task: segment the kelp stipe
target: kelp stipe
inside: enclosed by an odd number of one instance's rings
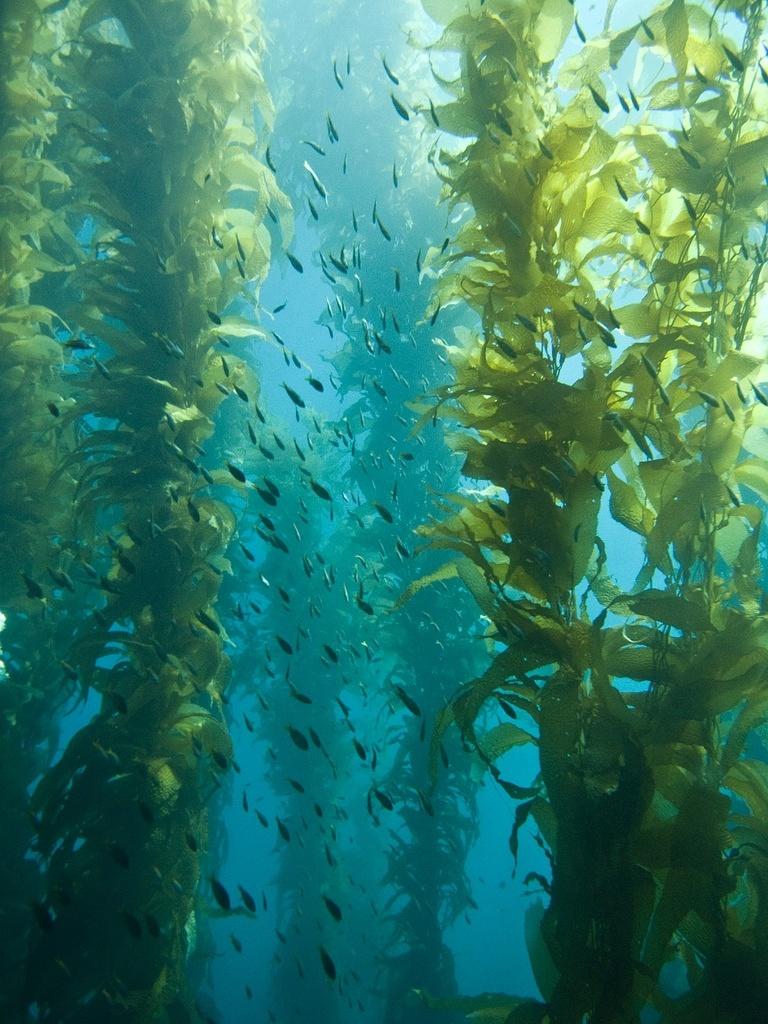
[[[242,245],[247,278],[259,285],[269,261],[269,236],[260,221],[267,202],[282,203],[270,172],[254,157],[253,98],[268,121],[269,107],[258,65],[262,37],[250,3],[228,0],[213,7],[193,0],[155,0],[142,4],[102,1],[68,8],[72,32],[61,74],[70,102],[66,158],[75,171],[87,255],[71,276],[77,330],[96,347],[75,381],[80,442],[65,465],[77,474],[78,533],[93,549],[95,599],[66,656],[82,685],[103,695],[102,710],[75,737],[33,794],[32,806],[39,818],[38,849],[47,861],[47,918],[28,968],[28,998],[40,1020],[73,1021],[196,1019],[185,981],[186,957],[195,944],[195,913],[210,897],[200,883],[213,774],[226,769],[232,749],[220,710],[227,672],[222,630],[214,610],[220,579],[218,562],[234,530],[234,516],[222,502],[206,494],[207,483],[233,484],[226,468],[203,472],[198,460],[223,395],[216,385],[221,368],[215,346],[246,336],[245,320],[224,314],[245,285],[234,261]]]
[[[458,241],[465,258],[445,274],[438,291],[444,302],[467,301],[478,313],[482,330],[465,332],[454,352],[457,382],[441,394],[441,409],[459,420],[467,476],[492,483],[496,492],[428,532],[461,554],[450,570],[462,576],[495,626],[502,649],[488,673],[468,684],[439,721],[435,741],[453,724],[482,752],[487,740],[475,734],[477,715],[493,696],[501,696],[528,715],[529,731],[506,723],[485,755],[492,771],[518,804],[511,846],[527,820],[535,823],[548,846],[552,869],[549,902],[532,956],[544,1000],[495,1000],[501,1020],[565,1023],[635,1021],[651,1005],[665,1022],[754,1022],[766,1006],[764,762],[742,757],[747,736],[767,715],[764,603],[758,584],[762,513],[754,497],[765,500],[763,348],[755,318],[765,259],[766,87],[756,48],[765,17],[760,3],[669,3],[625,30],[587,41],[569,4],[473,3],[461,14],[455,4],[430,0],[424,6],[447,26],[439,46],[459,51],[462,63],[454,101],[437,111],[443,128],[472,139],[460,155],[442,154],[447,195],[474,210]],[[598,512],[606,503],[615,523],[641,537],[643,566],[629,593],[611,578],[620,565],[615,541],[598,533]],[[541,779],[528,791],[501,777],[492,759],[518,742],[537,744]],[[653,54],[664,66],[653,80],[620,81],[610,71],[635,52]],[[559,85],[576,91],[571,100],[558,95],[547,73],[571,30],[585,45],[559,69]],[[676,994],[667,983],[672,964],[684,979]],[[488,1008],[488,999],[462,1005]]]

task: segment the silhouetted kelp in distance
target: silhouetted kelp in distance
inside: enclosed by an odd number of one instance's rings
[[[490,670],[468,684],[439,718],[432,749],[453,724],[484,754],[492,773],[518,803],[510,843],[515,854],[520,828],[534,822],[550,858],[549,902],[530,955],[544,1001],[496,997],[455,1001],[426,998],[430,1005],[493,1012],[501,1022],[633,1022],[650,1006],[663,1022],[758,1021],[767,1004],[765,915],[767,774],[764,761],[742,756],[746,739],[768,714],[764,600],[759,584],[765,473],[764,346],[757,313],[765,257],[766,77],[757,48],[765,16],[762,3],[667,3],[625,29],[587,40],[569,3],[423,1],[445,30],[435,48],[459,52],[462,72],[437,113],[442,130],[469,138],[462,151],[440,154],[447,199],[472,207],[436,292],[443,303],[465,302],[478,312],[480,331],[464,331],[452,352],[457,381],[442,390],[435,412],[458,420],[467,476],[492,486],[449,519],[423,531],[459,553],[445,569],[464,578],[494,626],[500,650]],[[627,592],[612,577],[625,566],[599,515],[606,504],[614,522],[642,539],[643,567]],[[500,778],[494,757],[520,743],[537,745],[541,775],[528,790]],[[499,698],[523,714],[527,728],[508,722],[478,736],[478,714]],[[617,70],[636,55],[657,60],[657,73],[621,83]],[[572,30],[585,45],[551,69]],[[678,965],[677,991],[668,984],[673,965]]]
[[[289,839],[268,822],[280,849],[278,889],[280,936],[269,1006],[279,1015],[297,1015],[310,999],[315,1014],[330,1022],[343,1012],[342,1001],[364,1013],[377,992],[386,992],[388,1020],[422,1020],[424,1009],[406,998],[415,978],[447,992],[454,987],[452,967],[440,937],[443,924],[466,906],[462,848],[473,831],[473,821],[460,810],[461,793],[443,783],[440,797],[427,797],[427,777],[421,764],[410,781],[408,764],[425,743],[428,717],[463,675],[457,652],[452,674],[441,670],[442,686],[433,687],[434,650],[461,632],[456,611],[469,602],[450,602],[432,618],[415,602],[394,617],[390,611],[398,592],[415,571],[409,535],[430,508],[429,482],[443,489],[456,484],[445,447],[410,435],[416,417],[404,403],[435,384],[426,377],[446,370],[429,349],[421,311],[406,291],[418,289],[414,255],[397,238],[394,250],[373,218],[354,215],[357,194],[372,205],[381,188],[383,217],[403,221],[428,200],[414,175],[397,179],[400,192],[390,197],[389,170],[382,182],[377,155],[395,141],[383,136],[374,119],[377,98],[361,80],[366,51],[349,26],[355,42],[351,72],[340,71],[346,88],[328,115],[328,154],[319,166],[326,198],[307,217],[332,292],[322,320],[332,337],[346,339],[333,360],[330,383],[345,403],[342,420],[331,422],[313,408],[312,395],[292,365],[290,333],[279,327],[289,385],[283,385],[296,411],[296,452],[288,424],[254,423],[252,442],[277,454],[273,476],[281,492],[280,545],[260,561],[256,618],[243,591],[237,604],[247,621],[243,636],[264,636],[268,659],[257,671],[264,700],[254,701],[254,728],[269,744],[270,776],[285,808],[279,812]],[[304,70],[304,56],[277,59],[282,74],[291,74],[291,60],[302,60],[302,73],[292,91],[290,108],[277,114],[275,160],[280,180],[301,210],[300,192],[318,190],[313,176],[296,171],[303,159],[285,144],[310,135],[317,121],[318,78],[327,68]],[[304,475],[333,482],[334,524],[319,530],[315,497],[294,483],[297,457]],[[392,712],[403,704],[388,681],[395,669],[425,706],[421,721]],[[390,849],[381,869],[385,891],[371,873],[372,865],[349,849],[379,849],[383,839]],[[315,946],[320,940],[334,957],[338,992],[326,985]],[[333,922],[319,902],[328,891],[344,906],[343,921]],[[373,964],[351,965],[347,949],[382,949]],[[259,540],[274,546],[270,522],[254,521]],[[393,294],[392,262],[407,261],[399,275],[404,295]],[[423,209],[417,219],[439,232],[440,213]],[[289,451],[280,456],[271,438],[280,436]],[[245,556],[249,561],[260,548],[256,539]],[[362,586],[369,613],[356,600]],[[404,822],[411,833],[407,843],[399,833]]]

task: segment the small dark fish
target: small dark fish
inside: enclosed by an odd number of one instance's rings
[[[310,477],[310,485],[315,494],[322,499],[329,502],[333,499],[330,493],[324,486]]]
[[[333,71],[335,80],[340,90],[344,90],[344,85],[339,73],[337,66],[337,62],[334,57],[333,62]]]
[[[41,600],[44,598],[44,593],[40,585],[26,573],[22,571],[21,575],[26,587],[27,598]]]
[[[434,124],[436,128],[440,128],[440,124],[435,106],[431,98],[428,98],[428,101],[430,109],[430,115]]]
[[[380,789],[374,787],[373,793],[377,800],[384,809],[390,811],[394,810],[394,805],[390,797]]]
[[[255,814],[259,822],[266,830],[269,826],[269,822],[267,818],[263,814],[263,813],[256,809]]]
[[[328,195],[327,190],[320,180],[318,176],[311,166],[307,161],[304,161],[304,168],[310,176],[311,179],[316,190],[321,197],[322,198],[327,201]]]
[[[207,309],[207,315],[210,321],[216,326],[221,326],[222,321],[221,317],[217,313]]]
[[[299,273],[303,273],[304,271],[303,265],[299,259],[290,252],[286,250],[286,255],[292,267]]]
[[[291,739],[297,748],[303,751],[307,751],[309,748],[309,743],[306,737],[302,732],[289,724],[286,728]]]
[[[587,83],[590,92],[595,103],[601,111],[607,114],[610,113],[610,108],[605,98],[600,93],[595,90],[591,84]]]
[[[376,219],[376,223],[380,231],[383,236],[387,241],[391,241],[391,234],[385,226],[377,213]]]
[[[697,389],[696,392],[705,404],[713,408],[719,408],[720,402],[717,397],[707,392]]]
[[[219,625],[208,613],[201,609],[195,613],[195,618],[204,626],[217,635],[220,635],[221,631],[221,627]]]
[[[322,966],[325,973],[331,981],[335,981],[337,976],[337,972],[335,964],[333,960],[324,947],[320,945],[319,952]]]
[[[400,81],[398,77],[392,72],[387,63],[386,58],[383,54],[381,58],[384,69],[387,76],[394,85],[399,85]]]
[[[399,684],[393,684],[393,688],[401,701],[408,710],[417,717],[421,716],[421,710],[419,706]]]
[[[342,912],[338,904],[332,898],[323,895],[323,901],[330,915],[338,922],[342,920]]]
[[[739,75],[744,72],[745,68],[741,58],[727,47],[724,44],[722,48],[726,56],[734,71]]]
[[[269,146],[267,146],[265,154],[266,163],[271,171],[276,174],[277,170],[272,159]]]
[[[215,877],[211,876],[210,879],[211,888],[216,901],[223,910],[228,911],[231,909],[231,901],[230,896],[226,888]]]
[[[282,386],[288,396],[296,407],[303,409],[307,406],[301,396],[293,389],[284,382]]]
[[[314,142],[310,140],[302,140],[304,144],[312,148],[315,152],[324,157],[326,156],[326,152],[321,146]]]
[[[238,884],[238,888],[242,902],[248,911],[255,914],[256,908],[256,904],[254,899],[250,892]]]
[[[387,523],[391,524],[394,522],[393,517],[390,511],[383,505],[378,503],[374,503],[374,507],[382,519]]]
[[[277,825],[278,831],[282,839],[286,842],[290,842],[291,838],[289,830],[279,817],[276,817],[275,820]]]
[[[396,111],[401,118],[406,121],[410,121],[410,115],[408,111],[393,93],[390,93],[390,97],[393,105]]]
[[[226,771],[229,767],[229,762],[225,755],[220,751],[214,748],[211,752],[211,756],[219,769]]]
[[[701,170],[701,164],[694,154],[681,145],[678,145],[678,150],[683,158],[689,166],[696,170]]]

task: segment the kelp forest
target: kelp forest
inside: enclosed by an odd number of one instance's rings
[[[768,485],[768,8],[759,0],[447,0],[6,0],[0,7],[0,727],[0,1019],[8,1024],[462,1024],[764,1024],[768,1019],[768,558],[764,522]]]

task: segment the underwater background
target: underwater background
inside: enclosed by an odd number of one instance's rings
[[[499,0],[5,0],[0,6],[0,760],[0,1020],[11,1022],[293,1022],[405,1024],[765,1024],[768,1017],[768,619],[766,608],[768,237],[768,11],[758,0],[639,1]]]

